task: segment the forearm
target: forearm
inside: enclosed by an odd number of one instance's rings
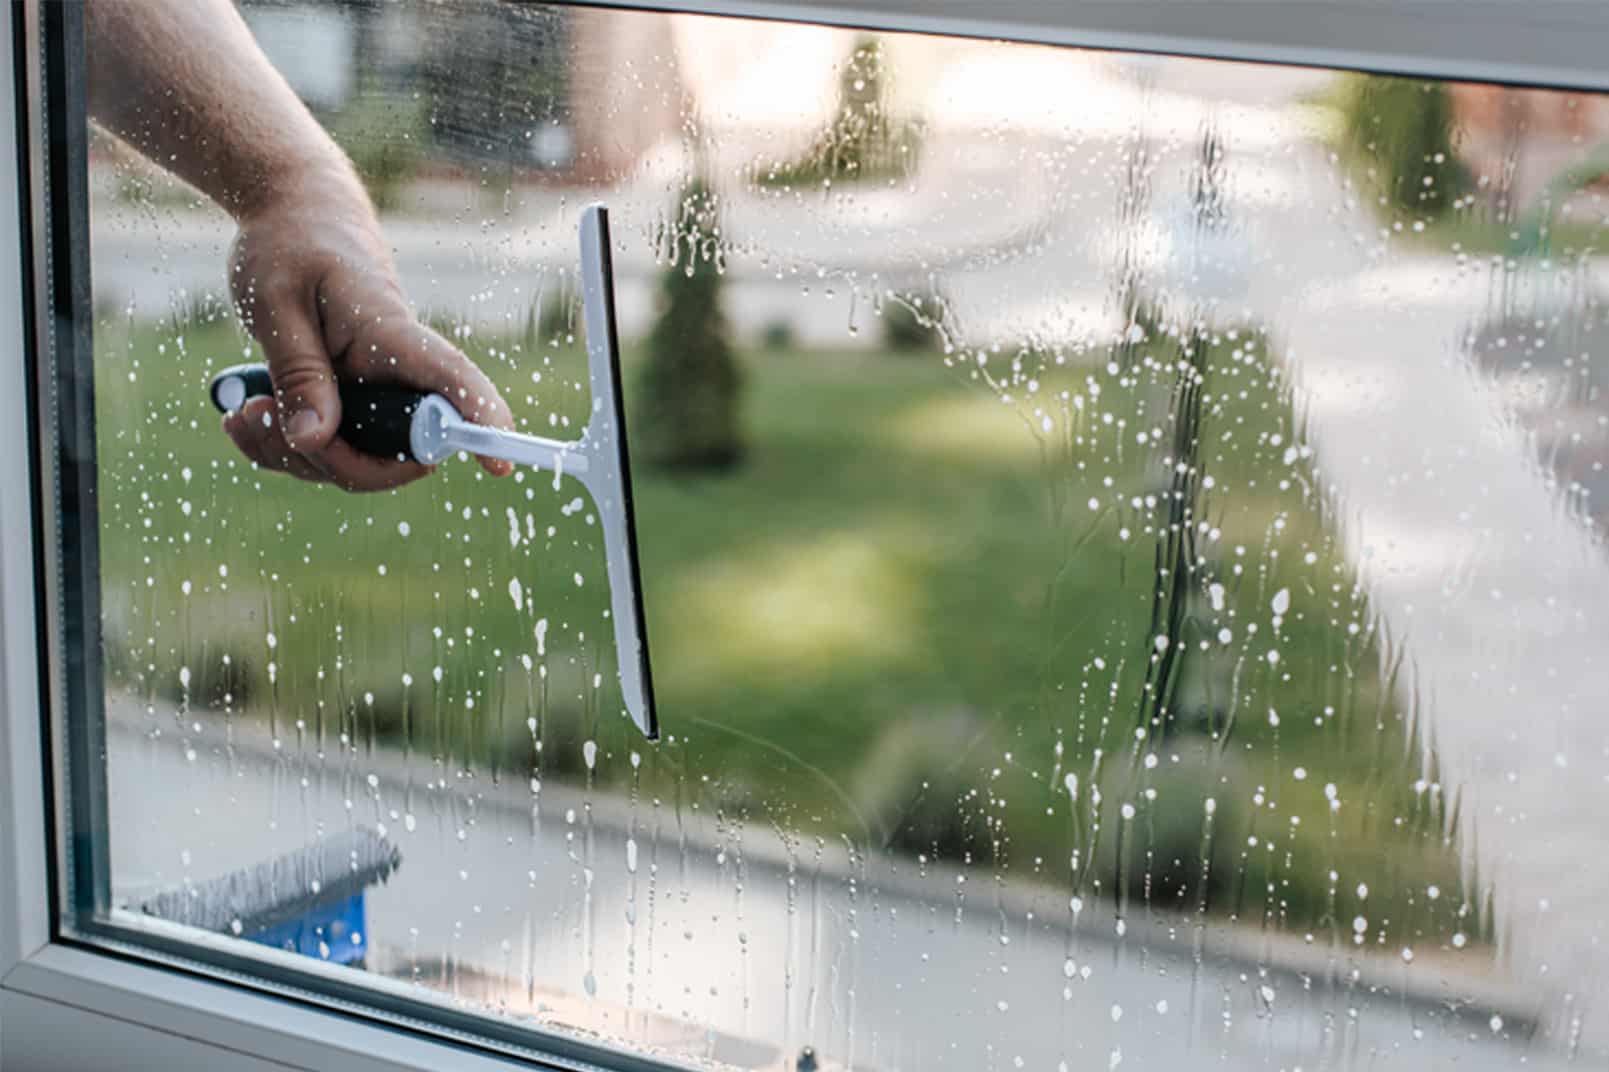
[[[372,207],[349,162],[264,56],[229,0],[90,0],[85,4],[91,114],[154,161],[192,183],[230,212],[239,225],[227,277],[242,322],[264,348],[275,397],[252,400],[224,420],[224,428],[245,455],[261,466],[359,491],[396,487],[429,472],[417,462],[364,455],[338,435],[342,409],[337,382],[344,379],[399,383],[451,398],[466,418],[484,424],[512,428],[512,416],[494,384],[448,340],[417,321],[404,296]],[[482,458],[482,465],[496,476],[512,471],[506,462]]]
[[[365,196],[346,159],[267,60],[230,0],[90,0],[85,6],[91,112],[95,119],[151,158],[201,190],[237,218],[247,216],[284,190],[361,199]]]

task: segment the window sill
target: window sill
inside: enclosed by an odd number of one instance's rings
[[[447,1066],[463,1072],[492,1072],[531,1065],[476,1052],[280,998],[55,943],[20,963],[0,985],[0,1016],[7,1026],[0,1040],[0,1066],[47,1070],[97,1067],[107,1054],[151,1053],[151,1032],[167,1036],[162,1047],[185,1058],[169,1067],[203,1067],[229,1072],[281,1066],[335,1072],[430,1072]]]

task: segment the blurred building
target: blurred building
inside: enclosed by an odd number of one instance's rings
[[[1576,167],[1599,147],[1609,143],[1609,99],[1601,95],[1472,83],[1447,83],[1458,133],[1458,154],[1474,176],[1486,178],[1489,187],[1505,190],[1516,212],[1523,214],[1561,174]],[[1605,185],[1609,177],[1608,168],[1602,178],[1580,176],[1588,187]]]

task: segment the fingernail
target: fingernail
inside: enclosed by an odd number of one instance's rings
[[[300,410],[291,416],[285,426],[287,439],[294,445],[305,437],[310,437],[315,434],[320,422],[320,417],[316,410],[310,407]]]

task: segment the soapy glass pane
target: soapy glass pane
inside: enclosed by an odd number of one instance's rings
[[[573,437],[588,415],[574,232],[585,203],[610,206],[648,623],[664,740],[645,742],[622,714],[595,506],[575,483],[530,470],[496,481],[463,460],[398,493],[359,497],[251,468],[219,431],[204,388],[218,368],[260,357],[226,298],[227,216],[105,135],[93,143],[93,259],[113,897],[126,918],[211,930],[244,950],[284,949],[515,1022],[673,1061],[755,1068],[1496,1067],[1602,1061],[1607,873],[1593,849],[1606,796],[1604,475],[1602,222],[1609,105],[1590,95],[618,10],[415,3],[245,7],[255,34],[364,177],[414,307],[493,376],[526,432]]]

